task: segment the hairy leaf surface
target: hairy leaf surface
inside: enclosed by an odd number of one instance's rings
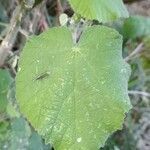
[[[48,142],[52,144],[56,150],[98,150],[99,147],[103,145],[108,136],[114,131],[121,128],[126,112],[130,109],[130,104],[127,91],[127,83],[130,73],[130,68],[124,61],[122,58],[122,39],[118,32],[107,27],[101,26],[90,27],[84,31],[78,43],[73,43],[71,32],[66,27],[57,28],[53,28],[44,33],[39,36],[31,38],[27,43],[23,51],[19,65],[20,69],[16,79],[17,97],[21,112],[26,116],[33,126],[46,140]]]
[[[71,5],[73,8],[75,12],[88,19],[96,19],[100,21],[101,22],[107,22],[115,20],[115,19],[125,17],[125,18],[128,17],[128,13],[124,5],[123,4],[122,0],[69,0]]]

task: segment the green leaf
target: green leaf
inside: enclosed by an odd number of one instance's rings
[[[18,149],[22,150],[27,149],[28,145],[28,139],[31,133],[30,127],[28,123],[24,120],[26,119],[21,118],[17,118],[13,120],[11,124],[10,136],[8,148],[11,150],[20,150]]]
[[[123,27],[123,36],[126,38],[131,39],[140,38],[144,36],[150,35],[150,18],[145,17],[141,16],[133,16],[125,20]]]
[[[6,110],[7,102],[7,95],[9,87],[11,80],[11,78],[9,72],[6,70],[4,70],[0,69],[0,113],[2,113]]]
[[[7,110],[6,108],[7,112],[6,110],[7,114],[10,115],[8,116],[12,118],[15,117],[20,117],[20,114],[16,109],[11,102],[8,102],[7,106]]]
[[[123,4],[122,0],[69,0],[71,5],[73,8],[75,12],[88,19],[95,19],[100,21],[101,22],[107,22],[115,20],[119,18],[126,17],[124,18],[128,17],[128,12],[124,5]]]
[[[0,121],[0,149],[3,150],[4,148],[4,146],[9,136],[9,130],[8,129],[9,125],[8,121]]]
[[[110,28],[102,26],[95,26],[93,27],[89,27],[82,35],[78,43],[73,43],[71,33],[66,27],[57,28],[53,28],[39,36],[31,38],[27,43],[21,57],[19,64],[20,70],[18,73],[16,80],[16,86],[17,98],[21,111],[28,119],[36,130],[45,138],[47,142],[52,144],[56,150],[72,150],[76,149],[91,150],[95,150],[102,146],[109,135],[117,129],[121,129],[125,114],[130,108],[130,103],[127,90],[127,82],[129,77],[130,71],[129,67],[122,58],[122,39],[118,32]]]
[[[34,6],[32,7],[35,7],[41,3],[42,3],[43,0],[35,0]]]
[[[28,150],[49,150],[52,148],[48,145],[44,145],[43,142],[42,138],[35,132],[33,132],[30,138],[29,143]]]

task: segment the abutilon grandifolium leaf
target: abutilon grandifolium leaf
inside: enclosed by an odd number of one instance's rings
[[[86,18],[87,19],[91,19],[91,20],[95,19],[100,21],[101,22],[109,22],[115,20],[119,18],[125,18],[129,16],[128,12],[122,1],[123,0],[69,0],[70,3],[72,7],[76,13],[81,15],[81,16]]]
[[[130,73],[130,68],[126,62],[122,59],[122,37],[118,32],[110,28],[102,26],[94,26],[86,29],[83,33],[78,43],[73,43],[71,32],[66,27],[52,28],[38,36],[35,36],[29,39],[22,53],[19,65],[20,69],[16,78],[16,94],[21,111],[32,125],[45,140],[53,145],[56,150],[97,150],[102,146],[103,146],[108,136],[117,129],[121,129],[125,114],[131,107],[127,90],[127,84]]]

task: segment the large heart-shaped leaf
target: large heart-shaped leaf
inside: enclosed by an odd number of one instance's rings
[[[96,19],[100,21],[101,22],[107,22],[115,20],[115,19],[125,17],[125,18],[128,17],[128,12],[124,5],[123,4],[122,0],[69,0],[71,5],[73,8],[75,12],[88,19]]]
[[[53,145],[56,150],[75,150],[79,149],[84,150],[96,150],[103,145],[108,136],[114,131],[121,128],[121,125],[125,116],[125,112],[129,111],[130,105],[127,90],[127,82],[129,77],[130,71],[129,67],[122,58],[122,39],[118,32],[107,27],[101,26],[96,26],[94,27],[89,27],[82,35],[78,43],[73,43],[71,32],[65,27],[51,29],[37,37],[33,37],[28,41],[24,50],[19,64],[20,68],[20,71],[17,76],[16,81],[17,98],[22,112],[28,119],[36,130],[49,142]]]

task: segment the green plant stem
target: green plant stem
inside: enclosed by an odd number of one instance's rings
[[[142,91],[129,91],[127,92],[131,95],[139,95],[147,97],[150,97],[150,93],[149,93]]]

